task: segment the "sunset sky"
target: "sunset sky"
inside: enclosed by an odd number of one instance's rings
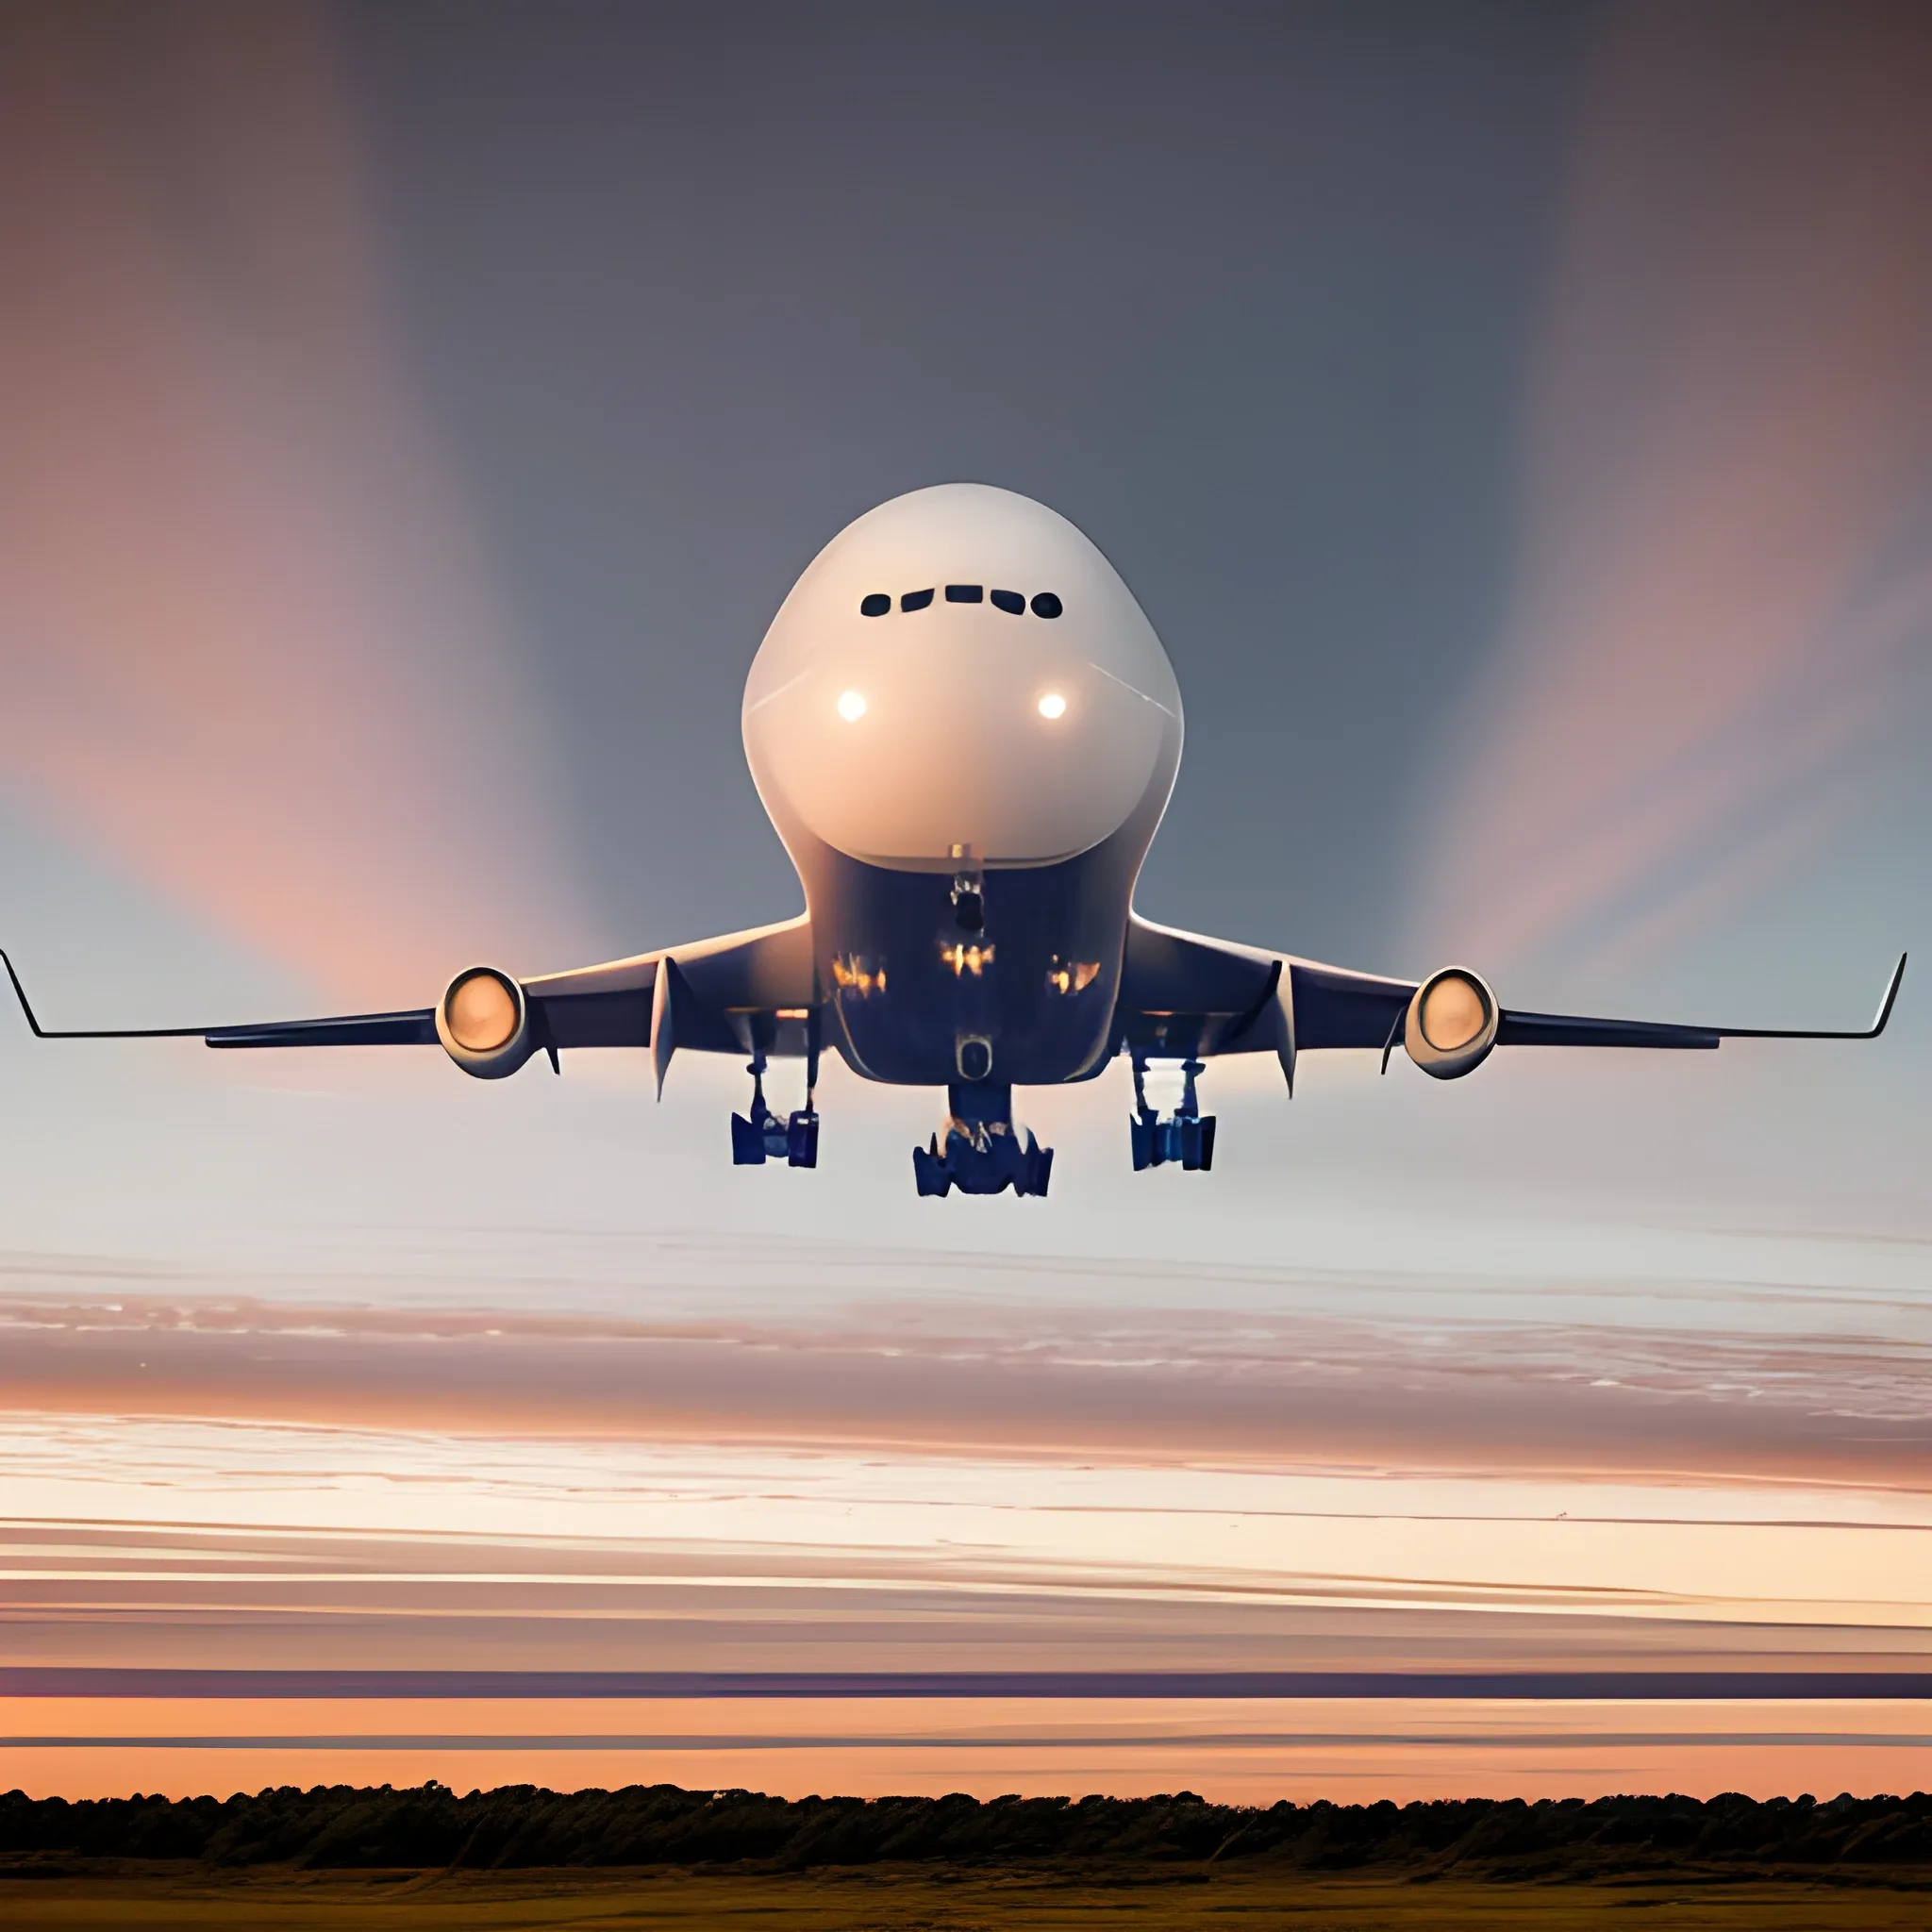
[[[1150,917],[1382,973],[1470,963],[1513,1006],[1745,1024],[1863,1025],[1901,949],[1917,956],[1882,1043],[1732,1043],[1718,1055],[1505,1053],[1453,1086],[1354,1053],[1211,1072],[1212,1175],[1130,1173],[1127,1072],[1020,1102],[1057,1160],[1050,1202],[916,1199],[908,1157],[941,1098],[826,1074],[818,1173],[731,1168],[738,1064],[681,1056],[658,1106],[641,1055],[590,1054],[485,1085],[426,1050],[213,1056],[192,1041],[44,1044],[0,1018],[0,1790],[195,1792],[318,1781],[744,1785],[783,1792],[1192,1790],[1225,1798],[1914,1790],[1932,1779],[1932,14],[1911,4],[1040,6],[7,5],[0,26],[0,934],[49,1025],[193,1024],[430,1003],[455,968],[484,958],[527,975],[795,913],[802,895],[743,769],[738,696],[765,624],[815,550],[878,500],[958,477],[1024,491],[1071,517],[1116,564],[1167,643],[1188,708],[1188,751],[1137,902]]]

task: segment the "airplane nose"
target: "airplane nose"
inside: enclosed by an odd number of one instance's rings
[[[1074,855],[1108,837],[1135,809],[1177,743],[1178,720],[1169,709],[1093,664],[1074,628],[1004,611],[989,604],[945,606],[935,601],[935,608],[854,626],[746,715],[747,742],[761,778],[820,838],[851,856],[874,862],[924,864],[942,861],[955,844],[968,844],[991,862],[1041,862]]]

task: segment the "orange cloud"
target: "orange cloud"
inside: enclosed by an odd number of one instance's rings
[[[1531,1473],[1579,1479],[1746,1480],[1922,1489],[1928,1432],[1915,1397],[1919,1352],[1878,1337],[1635,1332],[1560,1323],[1507,1332],[1469,1324],[1448,1347],[1388,1324],[1307,1316],[1247,1325],[1231,1340],[1219,1318],[1144,1310],[1132,1321],[1037,1307],[783,1328],[729,1321],[657,1323],[462,1310],[394,1310],[124,1295],[113,1305],[10,1300],[0,1334],[0,1414],[134,1415],[525,1438],[819,1445],[902,1454],[1093,1458],[1100,1462]]]

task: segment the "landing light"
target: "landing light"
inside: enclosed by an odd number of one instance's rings
[[[1067,708],[1067,702],[1064,696],[1057,692],[1050,692],[1039,698],[1037,709],[1041,717],[1050,721],[1057,720],[1063,716]]]
[[[868,708],[866,700],[862,694],[855,691],[846,691],[841,694],[837,702],[837,708],[841,717],[848,723],[856,723],[865,715]]]

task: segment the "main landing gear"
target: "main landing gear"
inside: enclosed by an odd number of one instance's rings
[[[1216,1117],[1199,1113],[1195,1081],[1206,1067],[1192,1058],[1183,1061],[1184,1089],[1180,1105],[1172,1116],[1164,1120],[1145,1097],[1146,1058],[1138,1053],[1132,1060],[1137,1115],[1130,1120],[1133,1168],[1138,1172],[1166,1164],[1177,1164],[1186,1172],[1211,1170],[1215,1138]]]
[[[941,1198],[955,1189],[968,1194],[995,1194],[1010,1187],[1016,1195],[1046,1196],[1050,1179],[1054,1150],[1041,1147],[1029,1131],[1017,1127],[1011,1118],[1011,1087],[974,1082],[948,1087],[949,1116],[941,1133],[933,1136],[928,1147],[912,1150],[918,1194]]]
[[[754,1082],[749,1118],[734,1114],[730,1123],[734,1164],[743,1166],[782,1160],[795,1168],[816,1168],[819,1121],[813,1103],[812,1087],[808,1085],[806,1107],[782,1120],[771,1111],[764,1095],[761,1077],[767,1064],[761,1051],[746,1065]]]

